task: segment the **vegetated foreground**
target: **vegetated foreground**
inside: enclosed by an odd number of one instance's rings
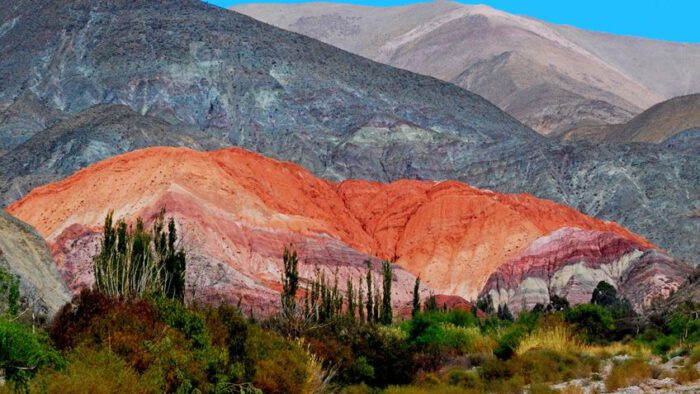
[[[211,303],[241,301],[246,312],[267,314],[277,308],[282,249],[292,242],[301,252],[301,275],[306,281],[320,271],[338,274],[343,291],[348,279],[356,284],[365,269],[364,260],[389,260],[396,264],[394,302],[401,309],[409,305],[415,276],[420,276],[424,284],[424,296],[430,291],[473,299],[486,292],[499,304],[509,304],[514,311],[531,308],[538,303],[548,304],[553,296],[567,297],[574,303],[587,302],[599,280],[611,283],[639,309],[657,297],[665,297],[682,284],[691,270],[639,236],[614,223],[592,219],[570,208],[527,195],[505,195],[477,189],[458,182],[400,181],[388,184],[356,180],[334,183],[317,178],[299,166],[270,159],[239,149],[199,152],[181,148],[149,148],[102,161],[62,181],[38,188],[8,208],[9,212],[32,225],[46,238],[63,277],[74,292],[93,285],[92,258],[98,246],[105,214],[113,209],[115,217],[132,222],[141,215],[148,225],[164,207],[183,228],[182,238],[191,263],[186,278],[188,300]]]
[[[367,286],[345,292],[339,291],[337,279],[329,283],[321,274],[299,295],[298,257],[292,249],[284,251],[280,312],[262,320],[245,316],[239,307],[224,303],[215,308],[182,304],[182,293],[169,291],[162,277],[183,275],[187,262],[172,270],[167,256],[176,256],[181,252],[164,245],[178,242],[171,225],[156,224],[151,231],[140,225],[128,228],[120,222],[102,238],[94,261],[102,270],[94,290],[84,290],[60,311],[51,324],[42,329],[20,323],[16,306],[17,283],[0,269],[0,304],[10,308],[0,310],[0,368],[7,382],[0,382],[0,392],[36,392],[59,393],[107,392],[328,393],[505,393],[610,392],[629,387],[634,393],[658,388],[691,391],[698,388],[700,353],[700,322],[697,303],[678,304],[668,313],[660,314],[653,307],[638,315],[610,284],[599,282],[589,303],[571,307],[559,297],[547,305],[539,304],[515,320],[506,305],[495,308],[490,297],[480,298],[477,307],[451,309],[438,303],[436,297],[420,298],[420,281],[415,282],[411,318],[399,322],[391,318],[392,265],[384,262],[380,282],[367,270]],[[117,277],[126,284],[111,296],[103,293]],[[150,271],[137,262],[153,261]]]

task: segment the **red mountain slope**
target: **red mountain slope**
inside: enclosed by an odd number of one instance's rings
[[[207,300],[242,298],[264,309],[274,306],[280,273],[280,258],[284,245],[292,242],[300,252],[303,261],[302,274],[308,276],[317,267],[333,270],[338,266],[341,284],[348,277],[360,279],[367,256],[397,261],[397,281],[394,287],[395,299],[402,303],[409,302],[414,275],[420,275],[424,283],[437,292],[470,298],[476,296],[491,275],[503,264],[515,258],[537,239],[565,227],[611,234],[625,240],[637,250],[655,249],[647,241],[616,224],[590,218],[573,209],[528,195],[505,195],[477,189],[458,182],[401,181],[385,184],[362,181],[347,181],[337,184],[317,178],[299,166],[274,160],[240,149],[200,152],[182,148],[148,148],[108,159],[78,172],[65,180],[36,189],[24,198],[8,207],[10,213],[31,224],[47,239],[63,275],[74,290],[91,284],[90,256],[94,254],[101,225],[108,210],[115,209],[115,217],[151,217],[164,206],[182,228],[191,263],[187,278],[191,296]]]

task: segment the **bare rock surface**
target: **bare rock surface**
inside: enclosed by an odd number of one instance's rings
[[[45,242],[41,237],[32,227],[9,215],[5,211],[0,211],[0,267],[20,280],[20,320],[38,323],[50,320],[53,316],[64,304],[70,300],[70,294],[59,274],[51,254]]]

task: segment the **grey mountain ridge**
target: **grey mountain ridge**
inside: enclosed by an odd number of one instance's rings
[[[138,0],[58,1],[22,0],[0,6],[0,52],[14,55],[0,57],[0,140],[7,151],[0,159],[0,194],[3,204],[8,204],[38,185],[67,175],[79,168],[112,155],[150,145],[181,145],[201,149],[238,145],[273,157],[295,162],[328,179],[362,178],[386,181],[402,178],[455,179],[503,192],[526,192],[573,206],[590,215],[619,222],[677,256],[694,262],[700,251],[697,236],[700,224],[693,216],[700,193],[700,156],[678,153],[674,147],[642,145],[598,146],[592,144],[559,142],[542,137],[479,96],[451,84],[370,61],[315,40],[261,23],[251,18],[193,0],[155,1]]]

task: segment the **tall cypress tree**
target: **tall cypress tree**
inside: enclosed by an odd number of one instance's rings
[[[347,313],[348,315],[351,319],[355,319],[355,297],[352,280],[348,277],[347,284]]]
[[[393,315],[391,300],[392,271],[391,263],[385,260],[382,264],[383,280],[383,285],[382,302],[381,309],[380,322],[385,325],[389,325],[392,323]]]
[[[375,287],[374,301],[373,306],[373,314],[372,319],[374,323],[379,322],[380,314],[380,296],[378,290],[377,292]]]
[[[372,262],[369,260],[366,261],[367,267],[366,281],[367,283],[367,301],[366,305],[367,317],[367,322],[372,322],[374,314],[374,297],[372,285]]]
[[[423,307],[424,312],[433,312],[438,310],[439,308],[435,295],[431,292]]]
[[[363,300],[363,284],[361,276],[360,279],[358,290],[358,318],[361,323],[365,323],[365,306]]]
[[[420,293],[419,295],[420,287],[420,277],[418,276],[415,281],[413,292],[413,303],[412,316],[415,317],[420,311]]]

